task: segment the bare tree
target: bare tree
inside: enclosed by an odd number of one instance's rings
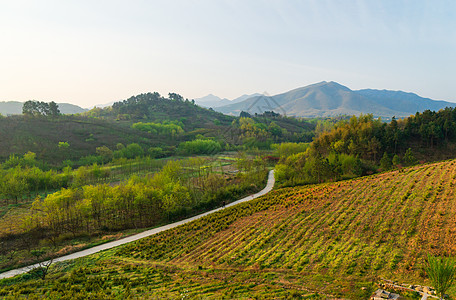
[[[28,271],[34,273],[38,276],[44,281],[49,271],[49,269],[53,262],[53,261],[52,257],[51,259],[45,261],[41,261],[33,266],[37,266]],[[41,259],[45,253],[45,251],[41,250],[32,250],[31,253],[37,260]]]

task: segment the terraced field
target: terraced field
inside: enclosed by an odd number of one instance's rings
[[[143,240],[85,259],[89,266],[82,268],[79,260],[65,266],[66,271],[82,272],[92,280],[104,280],[102,292],[121,297],[128,292],[131,296],[209,298],[276,298],[299,297],[310,298],[343,297],[353,299],[366,299],[380,277],[418,284],[428,283],[422,267],[427,254],[456,256],[456,200],[454,192],[456,181],[456,161],[446,161],[348,181],[311,186],[280,189],[258,199],[219,212],[202,219]],[[87,291],[83,283],[69,283],[70,275],[62,273],[57,265],[37,293],[63,295],[74,287],[86,296],[96,290]],[[19,284],[16,279],[0,284],[0,295],[9,295],[1,287],[15,282],[15,292],[20,295],[20,289],[39,287],[32,279]],[[69,285],[60,292],[54,288],[60,282]],[[452,289],[449,294],[456,296],[456,290]]]

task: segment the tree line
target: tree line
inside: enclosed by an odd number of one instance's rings
[[[279,150],[288,154],[281,156],[281,160],[276,169],[277,179],[287,185],[310,183],[351,178],[365,174],[388,170],[394,167],[401,167],[415,164],[421,160],[434,157],[438,159],[453,157],[453,153],[449,152],[447,146],[456,143],[456,108],[446,108],[437,112],[427,110],[404,119],[397,120],[393,117],[391,123],[385,123],[378,119],[374,119],[372,114],[351,117],[349,120],[343,120],[337,123],[329,130],[320,130],[311,144],[305,149],[293,149],[298,147],[284,144]]]
[[[104,184],[64,188],[44,198],[38,198],[34,201],[30,214],[24,221],[24,226],[28,231],[43,235],[53,242],[62,234],[71,234],[75,236],[81,233],[92,233],[102,231],[113,231],[131,228],[141,228],[155,225],[188,215],[196,211],[200,211],[219,206],[222,202],[236,199],[245,193],[260,188],[266,178],[267,173],[263,159],[248,160],[240,159],[239,166],[243,171],[236,176],[233,181],[226,181],[222,173],[213,167],[205,160],[197,158],[184,161],[168,161],[161,171],[149,177],[140,178],[135,175],[127,182],[112,186]]]

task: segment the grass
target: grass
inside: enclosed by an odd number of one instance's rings
[[[58,295],[63,297],[75,286],[83,296],[94,295],[87,283],[68,283],[72,272],[83,268],[87,277],[102,281],[107,286],[101,291],[120,298],[129,295],[136,297],[180,298],[184,294],[191,298],[306,298],[315,299],[333,297],[356,299],[366,299],[376,287],[375,283],[381,277],[398,281],[424,285],[430,283],[423,269],[428,252],[438,256],[456,256],[456,225],[454,218],[456,211],[456,198],[454,192],[456,181],[456,161],[447,161],[400,170],[347,181],[302,187],[280,189],[260,198],[221,211],[199,220],[162,233],[109,251],[65,264],[65,271],[57,263],[46,281],[13,279],[1,282],[4,287],[0,295],[8,297],[30,288],[38,295]],[[56,285],[69,284],[65,289],[58,290]],[[449,294],[455,297],[455,288],[449,290]]]

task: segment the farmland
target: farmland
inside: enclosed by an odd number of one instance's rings
[[[261,188],[266,175],[262,160],[257,159],[254,166],[250,166],[251,158],[246,156],[239,161],[229,152],[220,157],[201,156],[190,158],[154,160],[146,158],[131,160],[123,164],[109,164],[96,169],[109,170],[108,176],[101,178],[94,178],[90,168],[82,167],[68,174],[72,181],[71,186],[47,194],[42,190],[36,198],[32,188],[32,196],[27,193],[14,202],[6,199],[0,207],[0,269],[3,270],[29,264],[39,259],[55,257],[123,237],[151,227],[161,225],[217,207]],[[127,210],[117,207],[113,209],[112,204],[127,199],[144,199],[147,206],[130,203]],[[165,185],[169,193],[176,194],[178,189],[186,198],[187,202],[178,202],[179,199],[165,197]],[[103,199],[118,199],[110,204],[105,201],[101,207],[98,200],[87,200],[99,196]],[[47,205],[56,196],[69,195],[64,202],[57,202]],[[127,190],[136,194],[116,196],[110,192]],[[122,217],[123,211],[130,211],[134,207],[138,207],[137,212],[128,216]],[[90,209],[98,206],[98,217],[94,218]],[[262,165],[259,178],[251,176],[258,173],[259,163]],[[33,256],[35,250],[43,254],[38,258]],[[135,221],[137,213],[142,217],[139,223]],[[114,227],[122,219],[127,223]],[[112,214],[100,216],[99,212],[105,214],[110,210]],[[73,224],[61,222],[72,219]],[[84,209],[80,209],[83,203],[88,204]],[[96,220],[103,221],[98,225],[94,224]],[[146,206],[152,209],[146,212]],[[46,215],[54,220],[46,219]],[[167,202],[163,205],[164,197]],[[150,180],[161,181],[155,183]],[[237,170],[242,166],[242,171]]]
[[[258,199],[219,212],[205,218],[128,245],[86,258],[54,266],[45,282],[34,279],[17,278],[2,281],[1,296],[26,295],[32,291],[38,294],[62,297],[72,290],[80,295],[131,296],[169,297],[174,298],[184,295],[193,298],[203,294],[208,298],[239,298],[256,296],[261,297],[301,297],[316,298],[329,295],[354,299],[365,299],[380,277],[418,284],[428,284],[422,265],[428,252],[439,256],[454,256],[456,251],[456,231],[454,186],[456,182],[456,161],[446,161],[345,181],[302,187],[280,189]],[[455,295],[456,290],[450,290],[450,295]]]

